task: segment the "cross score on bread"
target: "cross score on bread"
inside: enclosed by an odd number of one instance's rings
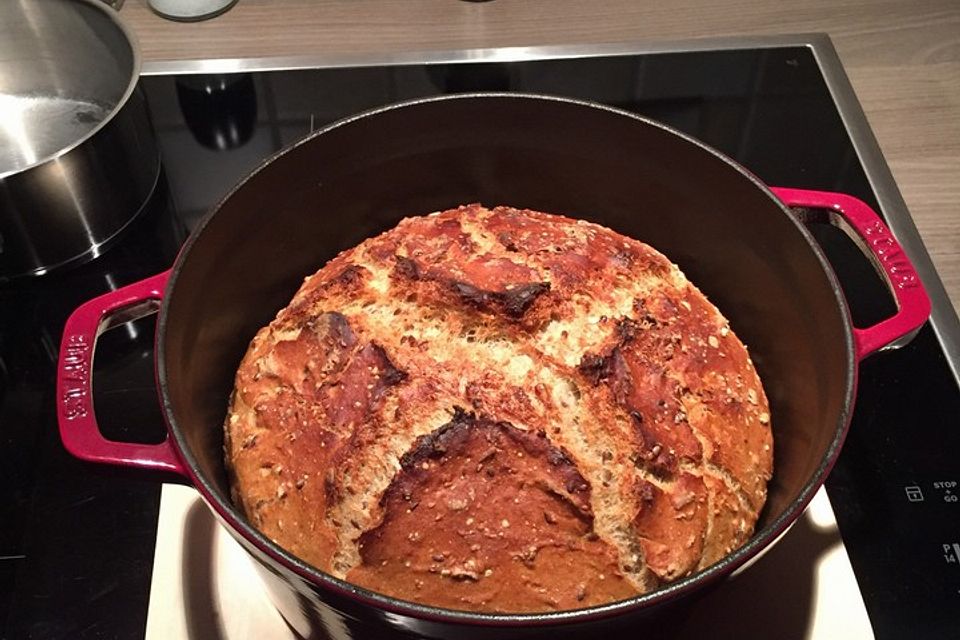
[[[306,280],[289,305],[255,336],[238,370],[225,427],[225,454],[236,502],[255,526],[285,549],[326,572],[386,595],[441,607],[479,611],[524,612],[579,608],[624,599],[709,566],[747,541],[764,503],[773,457],[768,401],[750,357],[721,314],[669,260],[647,245],[591,223],[533,211],[472,205],[403,220],[397,227],[342,253]]]

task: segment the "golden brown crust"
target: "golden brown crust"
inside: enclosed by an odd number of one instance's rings
[[[764,501],[773,461],[769,406],[746,350],[717,310],[668,260],[648,246],[593,224],[532,211],[472,205],[402,221],[396,228],[343,253],[307,279],[289,306],[256,336],[240,367],[226,425],[225,453],[237,502],[256,526],[282,546],[320,568],[382,593],[438,606],[486,611],[531,611],[574,608],[625,598],[710,565],[748,539]]]
[[[504,422],[494,423],[457,409],[452,421],[432,434],[418,438],[413,448],[401,459],[401,468],[383,497],[384,514],[380,525],[360,536],[361,563],[347,574],[347,580],[381,593],[455,609],[508,610],[570,609],[626,598],[636,592],[618,571],[616,550],[591,533],[593,521],[589,486],[570,459],[548,441],[545,434],[520,430]]]

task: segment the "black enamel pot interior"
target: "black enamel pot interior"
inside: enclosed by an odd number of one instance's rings
[[[856,354],[849,316],[835,277],[807,231],[761,183],[737,165],[691,139],[648,120],[600,106],[545,97],[487,94],[424,100],[390,107],[343,121],[313,135],[265,163],[220,203],[188,242],[174,266],[161,310],[158,334],[158,379],[174,445],[192,481],[232,534],[256,557],[274,600],[292,627],[307,637],[319,628],[342,629],[356,637],[371,637],[384,630],[405,630],[432,637],[502,637],[577,628],[591,635],[612,620],[621,624],[677,600],[730,573],[772,543],[801,514],[837,456],[849,419],[856,378]],[[307,566],[263,537],[232,506],[223,462],[221,426],[235,370],[253,335],[287,303],[303,279],[338,253],[410,216],[471,202],[531,208],[591,220],[648,243],[670,257],[727,316],[738,335],[748,344],[770,399],[775,435],[775,473],[756,533],[746,545],[715,566],[654,593],[600,608],[538,615],[478,615],[417,606],[363,591]]]

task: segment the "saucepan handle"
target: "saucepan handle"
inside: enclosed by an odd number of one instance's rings
[[[880,217],[864,202],[854,197],[840,193],[784,188],[771,188],[773,192],[786,206],[826,212],[828,221],[848,233],[857,243],[881,274],[895,299],[898,310],[894,315],[870,327],[853,329],[858,359],[880,350],[902,346],[909,342],[929,317],[931,308],[930,301],[911,261]]]
[[[110,327],[157,312],[170,272],[164,272],[97,297],[78,307],[67,320],[59,353],[57,373],[57,409],[60,435],[65,448],[76,457],[87,461],[187,475],[169,437],[159,444],[143,444],[112,441],[103,436],[97,424],[93,403],[93,358],[98,337]]]

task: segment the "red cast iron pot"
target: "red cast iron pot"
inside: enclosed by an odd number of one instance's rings
[[[416,101],[380,109],[330,125],[264,163],[215,207],[187,242],[171,270],[92,300],[77,309],[66,324],[59,362],[58,396],[60,429],[65,447],[84,460],[179,473],[198,490],[225,527],[256,559],[274,602],[291,626],[304,637],[334,631],[353,638],[405,632],[429,637],[488,638],[575,631],[596,634],[600,625],[627,624],[732,572],[769,546],[801,514],[837,459],[852,411],[858,360],[911,337],[929,316],[929,302],[915,271],[885,225],[865,203],[845,195],[768,187],[734,162],[687,136],[627,112],[571,100],[512,94],[478,94]],[[222,424],[235,370],[253,334],[289,301],[301,281],[340,251],[396,224],[401,217],[470,202],[513,205],[589,219],[651,244],[671,258],[717,304],[749,347],[770,399],[775,440],[775,467],[768,500],[752,539],[718,564],[652,593],[600,607],[534,615],[474,614],[421,606],[372,593],[318,571],[272,543],[252,527],[231,503],[222,457]],[[162,445],[109,442],[99,434],[92,406],[92,360],[97,336],[111,324],[160,307],[156,343],[157,381],[169,432]],[[897,314],[869,328],[854,328],[836,277],[801,220],[815,214],[848,230],[885,278],[898,304]]]

